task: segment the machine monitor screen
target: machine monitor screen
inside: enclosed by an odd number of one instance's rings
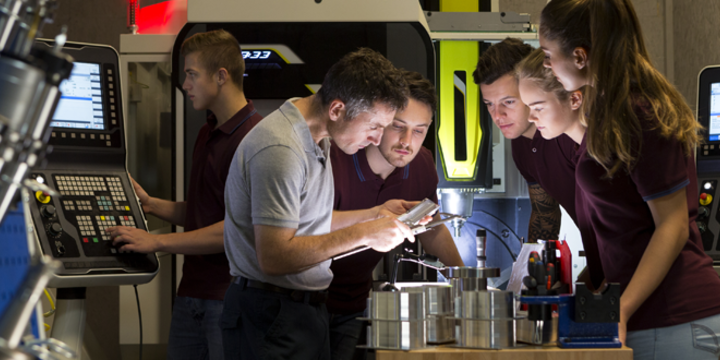
[[[100,69],[100,65],[95,63],[75,62],[70,78],[63,81],[60,85],[61,97],[51,122],[50,126],[56,128],[67,128],[101,130],[105,130]]]
[[[708,131],[709,141],[720,141],[720,82],[718,83],[712,83],[710,90],[710,113],[708,127]]]

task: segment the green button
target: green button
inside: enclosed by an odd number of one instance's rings
[[[93,242],[96,243],[98,243],[98,239],[97,238],[93,238]]]

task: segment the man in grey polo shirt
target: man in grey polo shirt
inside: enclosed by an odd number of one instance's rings
[[[402,243],[405,238],[413,240],[412,231],[393,216],[402,213],[413,204],[397,200],[366,210],[333,212],[333,177],[329,154],[331,137],[344,153],[352,154],[371,144],[378,145],[385,127],[391,123],[397,110],[404,107],[407,91],[402,73],[380,54],[368,49],[361,49],[345,56],[329,70],[318,93],[310,97],[290,99],[256,126],[237,148],[226,183],[225,247],[234,281],[227,290],[221,324],[226,359],[306,359],[330,359],[328,315],[324,305],[325,291],[333,277],[329,267],[331,257],[364,245],[385,252]]]

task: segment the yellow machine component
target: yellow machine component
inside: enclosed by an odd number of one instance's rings
[[[439,61],[438,85],[439,91],[439,116],[437,136],[437,142],[444,171],[445,179],[449,181],[471,181],[476,179],[478,168],[478,154],[483,134],[480,124],[480,97],[479,86],[474,83],[472,75],[479,55],[479,43],[470,41],[440,41],[438,45]]]
[[[713,197],[709,194],[703,193],[702,195],[701,193],[700,199],[699,201],[700,205],[705,206],[709,205],[712,201]],[[706,196],[703,196],[704,195]]]
[[[441,0],[439,3],[439,8],[441,12],[479,12],[479,0]]]
[[[36,191],[35,194],[36,199],[40,202],[44,204],[48,204],[51,200],[51,196],[42,191]]]

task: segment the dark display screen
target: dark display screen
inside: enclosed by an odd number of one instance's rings
[[[105,130],[104,113],[103,108],[100,64],[94,63],[75,62],[70,78],[63,81],[60,85],[61,97],[51,122],[50,126],[56,128],[91,129],[94,130]]]

